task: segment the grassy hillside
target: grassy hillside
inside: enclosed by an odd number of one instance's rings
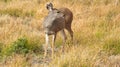
[[[48,0],[0,0],[0,67],[4,67],[2,66],[9,67],[119,67],[120,65],[120,13],[120,0],[52,0],[53,3],[56,8],[65,7],[67,7],[73,12],[74,16],[73,22],[72,24],[72,28],[74,32],[74,39],[73,43],[70,42],[70,38],[68,32],[66,31],[68,35],[68,39],[66,44],[65,45],[65,53],[62,53],[59,49],[61,45],[62,40],[60,35],[58,35],[56,43],[56,50],[58,47],[58,49],[55,53],[55,58],[53,59],[50,58],[50,52],[47,59],[42,59],[44,50],[42,45],[45,43],[44,39],[44,33],[42,29],[42,23],[44,18],[48,13],[48,12],[45,7],[45,4],[50,1]]]

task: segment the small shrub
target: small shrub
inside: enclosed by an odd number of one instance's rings
[[[28,42],[26,38],[21,38],[19,39],[13,43],[13,46],[11,47],[13,50],[13,52],[18,53],[28,53],[28,48],[25,46],[29,43]]]
[[[10,55],[14,53],[20,54],[24,54],[28,53],[29,50],[28,49],[26,46],[27,42],[28,43],[26,38],[21,38],[11,44],[10,46],[5,48],[5,50],[3,50],[3,53],[6,55]]]
[[[9,46],[3,49],[2,52],[3,55],[7,55],[8,56],[14,54],[26,54],[30,52],[39,53],[40,55],[43,50],[42,45],[38,46],[40,45],[36,45],[39,43],[35,41],[37,40],[31,39],[30,40],[24,37],[22,38],[20,38],[18,39]]]

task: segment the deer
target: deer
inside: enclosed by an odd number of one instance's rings
[[[71,28],[71,26],[73,18],[73,14],[71,10],[67,8],[63,7],[58,9],[57,8],[53,8],[53,4],[50,2],[46,4],[46,7],[49,12],[51,11],[58,10],[58,12],[62,12],[65,16],[65,28],[69,33],[71,37],[71,42],[73,39],[73,32]]]
[[[71,11],[67,8],[61,8],[59,9],[53,8],[53,4],[51,3],[47,3],[46,6],[47,10],[49,11],[47,16],[44,18],[43,25],[44,30],[45,34],[45,40],[46,42],[44,46],[44,57],[46,57],[47,53],[47,48],[50,43],[49,38],[50,35],[54,35],[52,37],[52,42],[51,46],[52,50],[51,48],[52,54],[52,59],[54,55],[54,47],[57,33],[60,31],[62,35],[63,39],[63,47],[64,49],[64,45],[66,41],[67,37],[65,32],[64,29],[66,29],[69,33],[71,37],[71,40],[73,40],[73,32],[71,28],[71,24],[73,19],[73,15]]]

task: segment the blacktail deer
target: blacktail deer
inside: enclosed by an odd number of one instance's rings
[[[72,41],[73,39],[73,32],[71,28],[71,24],[73,19],[73,15],[71,11],[67,8],[61,8],[59,9],[53,8],[53,4],[52,3],[48,3],[46,6],[46,7],[49,11],[48,15],[46,16],[43,22],[43,26],[45,33],[45,37],[46,41],[45,48],[44,57],[46,57],[47,53],[47,48],[50,42],[49,41],[49,35],[53,35],[52,44],[51,43],[52,52],[52,56],[53,58],[54,50],[54,46],[56,38],[57,33],[60,31],[63,37],[63,47],[65,43],[67,38],[64,30],[65,29],[70,33],[71,39]]]

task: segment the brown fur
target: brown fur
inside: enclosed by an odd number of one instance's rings
[[[65,15],[65,27],[68,31],[70,33],[72,40],[73,38],[73,32],[71,28],[71,26],[73,18],[73,13],[67,8],[59,8],[61,9],[57,9]]]

